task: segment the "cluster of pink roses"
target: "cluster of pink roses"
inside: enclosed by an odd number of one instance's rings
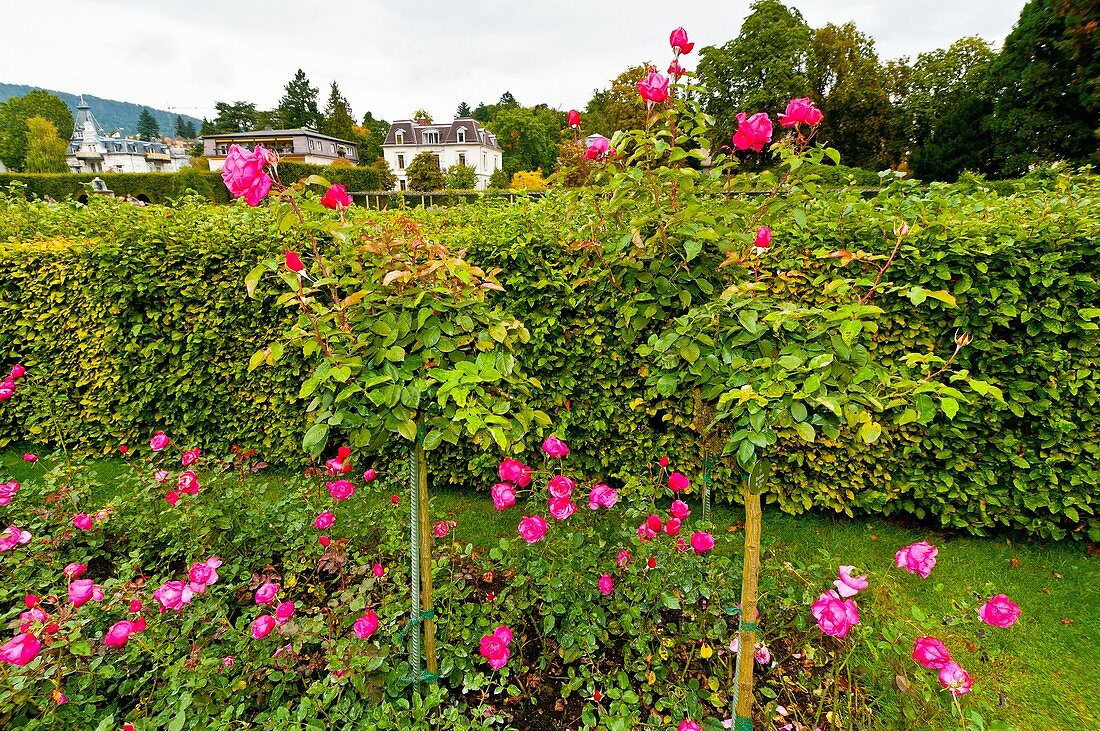
[[[278,162],[278,155],[258,144],[251,152],[238,145],[231,145],[222,169],[222,178],[227,188],[234,197],[243,198],[251,206],[257,206],[269,193],[275,182],[268,173],[268,167],[274,169]],[[352,201],[344,185],[332,184],[320,201],[321,205],[341,212],[350,206]]]
[[[490,634],[482,637],[480,641],[480,654],[487,660],[492,668],[497,670],[503,667],[507,662],[511,653],[509,646],[513,638],[513,633],[508,627],[500,626]]]
[[[842,638],[846,637],[852,627],[859,623],[859,609],[851,597],[869,586],[867,575],[853,576],[854,566],[841,566],[838,571],[838,578],[833,582],[837,589],[832,589],[821,595],[817,601],[812,605],[811,610],[822,632],[828,635]]]
[[[645,79],[638,82],[637,87],[642,99],[646,101],[648,108],[652,108],[655,104],[665,102],[669,97],[669,78],[657,72],[656,68],[651,67]],[[668,68],[668,73],[677,80],[687,72],[679,63],[680,56],[691,52],[695,43],[689,42],[687,33],[681,26],[671,32],[669,40],[674,56]]]
[[[0,553],[6,552],[13,549],[17,546],[27,544],[32,540],[32,536],[28,531],[21,529],[15,525],[11,525],[0,534]]]
[[[143,632],[146,628],[145,619],[139,615],[136,619],[124,619],[113,624],[104,637],[104,645],[114,647],[124,647],[131,635]],[[129,609],[132,614],[139,614],[143,606],[140,600],[135,599],[131,601]]]
[[[251,633],[253,638],[257,640],[265,638],[278,626],[286,624],[294,614],[296,608],[293,601],[283,601],[276,606],[274,615],[263,614],[257,617],[251,624]],[[261,606],[273,604],[280,589],[280,585],[267,581],[256,590],[254,598],[256,604]]]
[[[340,446],[336,457],[325,460],[325,467],[329,475],[336,476],[347,474],[352,471],[351,456],[351,449],[346,446]],[[353,483],[347,479],[341,479],[325,482],[331,496],[334,500],[342,502],[350,498],[355,493],[356,489]],[[324,531],[334,525],[337,516],[332,512],[327,510],[317,515],[312,525],[319,530]],[[369,469],[363,472],[363,479],[366,484],[376,480],[377,474],[376,469]],[[327,549],[331,541],[329,536],[323,534],[318,537],[318,542]]]
[[[17,389],[17,381],[25,375],[26,371],[23,365],[15,364],[12,368],[7,376],[0,382],[0,402],[8,401],[13,397]]]
[[[771,142],[773,133],[772,121],[767,113],[761,112],[749,116],[742,111],[736,115],[738,127],[732,138],[732,143],[738,151],[752,150],[756,152],[762,152],[765,145]],[[779,117],[780,125],[784,127],[794,127],[799,131],[802,124],[813,128],[823,122],[823,114],[807,97],[791,99],[784,114]]]
[[[153,596],[161,606],[159,612],[163,613],[169,609],[178,612],[192,601],[195,595],[203,593],[208,586],[214,584],[219,578],[216,570],[222,563],[218,557],[212,556],[205,561],[193,564],[188,573],[188,580],[171,580],[166,582],[153,592]]]

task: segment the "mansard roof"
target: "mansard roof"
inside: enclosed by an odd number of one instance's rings
[[[403,131],[406,145],[426,145],[424,134],[430,131],[438,131],[441,145],[458,144],[477,144],[496,149],[500,149],[495,135],[485,130],[479,122],[471,118],[458,118],[448,123],[422,125],[410,120],[401,120],[391,123],[384,145],[396,145],[396,132]],[[460,129],[466,129],[466,138],[464,142],[459,142],[458,135]]]

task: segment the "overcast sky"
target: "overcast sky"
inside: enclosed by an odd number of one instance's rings
[[[359,118],[367,110],[384,119],[406,118],[422,106],[439,119],[450,118],[460,101],[494,103],[507,89],[523,104],[547,103],[558,108],[582,108],[594,91],[629,66],[648,60],[667,66],[669,31],[682,24],[697,45],[720,45],[736,36],[751,0],[648,0],[533,2],[522,0],[415,0],[407,3],[370,0],[55,0],[46,2],[0,0],[0,10],[7,19],[0,34],[0,80],[104,97],[212,117],[214,101],[252,100],[262,109],[275,107],[286,83],[300,66],[321,93],[321,107],[335,78]],[[875,39],[880,58],[889,59],[944,47],[960,37],[977,34],[999,46],[1017,19],[1026,0],[790,0],[812,26],[851,21]],[[699,57],[696,49],[683,64],[693,69]]]

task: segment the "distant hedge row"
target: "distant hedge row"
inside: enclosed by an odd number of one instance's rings
[[[0,173],[0,190],[8,190],[12,182],[22,183],[28,196],[41,199],[47,196],[55,200],[80,199],[87,194],[87,184],[98,176],[116,196],[140,198],[149,202],[161,204],[180,198],[191,190],[216,203],[229,203],[230,197],[219,172],[192,168],[186,168],[176,173],[66,173],[52,174]],[[322,175],[332,182],[344,184],[350,191],[375,191],[381,186],[378,171],[372,168],[347,166],[323,166],[284,161],[279,165],[280,175],[288,183],[313,174]]]
[[[888,251],[899,219],[914,229],[894,274],[902,282],[952,291],[958,308],[880,299],[890,318],[874,344],[888,353],[949,351],[955,329],[971,332],[975,342],[956,363],[1005,390],[1006,404],[978,400],[927,429],[891,426],[874,446],[788,443],[778,451],[770,500],[796,512],[815,506],[848,513],[908,514],[978,533],[1006,526],[1049,537],[1088,536],[1100,541],[1100,337],[1100,213],[1094,203],[1100,188],[1092,179],[1065,179],[1042,191],[1005,197],[980,188],[934,187],[867,199],[854,191],[825,195],[799,220],[776,224],[770,265],[793,274],[840,263],[810,255],[811,250]],[[289,352],[276,367],[246,372],[251,355],[277,338],[289,320],[270,300],[249,300],[242,280],[257,260],[301,243],[279,231],[267,210],[184,202],[171,210],[127,206],[98,199],[87,207],[54,206],[0,198],[0,331],[0,366],[20,359],[32,374],[17,398],[0,406],[0,443],[55,440],[60,432],[69,447],[105,454],[122,442],[138,443],[159,427],[181,441],[221,454],[233,443],[259,448],[268,461],[299,462],[305,419],[297,393],[307,363]],[[526,369],[545,384],[535,405],[553,416],[554,430],[571,444],[570,469],[618,481],[643,473],[663,453],[698,483],[703,455],[690,426],[695,416],[691,399],[665,400],[645,387],[645,364],[622,334],[625,317],[655,332],[679,312],[662,310],[651,295],[669,283],[655,280],[635,290],[620,291],[597,257],[576,246],[579,211],[552,195],[508,205],[489,202],[413,213],[430,232],[484,267],[502,267],[503,304],[524,320],[534,339],[522,354]],[[478,486],[491,484],[493,456],[455,450],[434,456],[437,479]],[[740,476],[721,466],[715,473],[716,490],[731,497]]]

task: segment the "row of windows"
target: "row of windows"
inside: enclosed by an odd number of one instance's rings
[[[279,154],[294,154],[294,147],[292,142],[283,142],[274,144],[266,142],[260,142],[268,149],[270,149]],[[333,143],[328,144],[330,154],[345,157],[349,155],[350,151],[346,146]],[[308,150],[324,154],[326,143],[320,140],[308,139]],[[227,155],[230,144],[221,144],[215,146],[215,155]]]
[[[405,154],[397,154],[397,166],[400,171],[405,169]],[[466,153],[458,153],[458,157],[457,164],[461,166],[467,165]],[[482,153],[482,168],[487,168],[487,157],[486,153]],[[440,155],[436,154],[434,155],[438,165],[440,162]]]
[[[423,133],[423,144],[440,144],[440,133],[436,130],[430,130]],[[460,127],[457,132],[457,143],[466,143],[466,128]],[[404,133],[401,129],[395,132],[395,144],[401,145],[404,144]]]

